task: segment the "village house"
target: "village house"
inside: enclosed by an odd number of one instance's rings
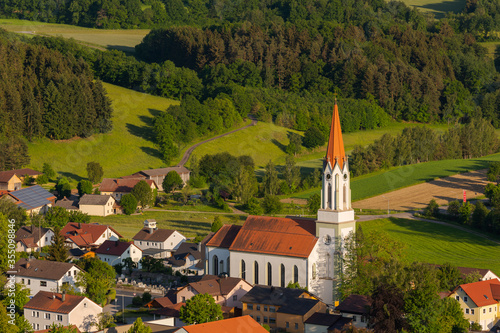
[[[3,171],[5,172],[0,172],[0,190],[3,191],[14,191],[18,190],[22,188],[22,182],[20,178],[14,173],[9,172],[7,171]]]
[[[35,252],[45,246],[51,245],[54,233],[51,229],[42,227],[36,227],[32,225],[30,226],[24,226],[20,227],[15,236],[16,248],[16,252]]]
[[[102,195],[110,195],[118,202],[120,201],[123,195],[131,193],[132,190],[136,184],[140,181],[144,179],[132,178],[104,178],[101,183],[99,190]],[[148,184],[152,190],[158,189],[158,187],[154,180],[145,179]]]
[[[349,296],[336,307],[335,311],[340,313],[344,317],[352,319],[352,324],[358,328],[366,328],[368,324],[369,318],[369,309],[371,305],[367,297],[363,295],[356,295],[354,294]]]
[[[92,216],[106,216],[110,215],[115,214],[115,206],[116,200],[110,195],[83,194],[79,201],[79,210],[82,212]]]
[[[79,210],[78,201],[79,200],[73,198],[73,199],[65,197],[63,199],[59,200],[57,200],[54,206],[63,208],[69,212]]]
[[[189,181],[190,175],[190,171],[183,166],[176,166],[172,167],[162,168],[156,169],[142,170],[132,175],[131,177],[136,177],[145,179],[152,180],[157,184],[159,190],[163,191],[163,181],[166,176],[169,172],[174,171],[178,173],[185,185]]]
[[[158,229],[156,226],[156,221],[153,219],[149,219],[144,221],[144,228],[139,231],[133,238],[134,244],[143,251],[143,256],[151,256],[155,258],[166,258],[171,256],[173,252],[177,250],[182,242],[186,242],[186,237],[174,230],[164,229]]]
[[[316,312],[304,322],[304,333],[322,333],[339,332],[347,326],[352,325],[352,318],[343,317],[342,315],[326,313]]]
[[[242,307],[241,299],[248,291],[252,289],[252,285],[240,278],[224,277],[221,278],[216,276],[207,275],[197,282],[192,282],[177,290],[177,302],[184,302],[189,299],[198,294],[203,294],[207,293],[213,297],[216,303],[224,306],[233,308],[235,307],[241,309]]]
[[[78,248],[82,250],[91,250],[96,248],[107,240],[116,241],[124,237],[110,226],[93,223],[89,224],[83,223],[68,222],[60,233],[65,239],[66,243],[70,249]]]
[[[100,260],[105,262],[112,266],[118,265],[123,263],[127,258],[131,258],[134,263],[140,268],[140,264],[139,263],[142,257],[142,250],[140,249],[131,242],[115,241],[107,240],[100,245],[95,251],[96,254]]]
[[[212,332],[225,333],[244,332],[261,333],[265,333],[268,331],[249,316],[241,316],[243,317],[238,317],[215,321],[207,323],[185,326],[175,331],[174,333],[203,333]]]
[[[42,260],[21,258],[15,263],[16,277],[16,283],[21,284],[30,290],[30,295],[36,295],[39,291],[56,292],[60,292],[63,285],[68,285],[80,291],[82,290],[75,287],[76,277],[82,270],[77,266],[70,263]]]
[[[80,331],[87,332],[92,331],[92,323],[97,321],[98,314],[102,312],[102,307],[85,297],[81,296],[42,291],[40,291],[27,303],[24,306],[24,316],[34,330],[47,329],[53,324],[66,326],[71,325],[75,325]]]
[[[326,313],[327,307],[325,303],[321,301],[315,296],[307,291],[301,289],[285,288],[260,285],[255,285],[246,295],[241,298],[243,306],[242,315],[248,315],[254,319],[260,324],[267,324],[273,329],[280,329],[289,332],[304,332],[304,322],[316,312]]]
[[[194,243],[182,242],[176,251],[172,255],[172,256],[166,259],[166,263],[171,266],[174,272],[179,271],[183,272],[189,275],[204,275],[204,268],[205,264],[203,260],[203,257],[198,245]]]
[[[9,199],[20,207],[24,208],[28,214],[45,214],[51,206],[52,207],[55,203],[56,197],[51,193],[40,186],[36,185],[14,191],[8,193],[8,196],[6,195]]]
[[[467,284],[463,284],[454,289],[448,296],[459,301],[460,306],[464,312],[464,316],[470,323],[475,322],[480,324],[483,330],[489,330],[499,323],[500,315],[500,281],[496,279],[491,279]]]

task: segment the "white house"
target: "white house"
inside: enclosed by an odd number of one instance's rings
[[[60,232],[63,237],[65,237],[66,243],[70,248],[78,248],[84,250],[89,249],[93,249],[97,247],[107,240],[116,241],[123,237],[118,232],[110,226],[94,223],[90,224],[70,222],[66,224],[64,228]]]
[[[317,219],[310,219],[294,217],[280,218],[260,216],[249,216],[240,229],[227,227],[220,229],[207,244],[207,274],[217,275],[227,271],[231,277],[241,277],[254,284],[264,284],[277,287],[284,287],[290,282],[296,282],[318,296],[327,304],[336,304],[340,298],[337,286],[333,284],[339,277],[343,248],[343,240],[355,231],[356,224],[351,202],[350,178],[348,160],[345,154],[337,104],[335,103],[326,155],[323,167],[323,178],[321,196],[321,203]],[[228,236],[230,232],[236,234]]]
[[[173,252],[178,249],[181,243],[186,241],[186,237],[174,230],[162,229],[158,229],[156,226],[156,221],[152,219],[149,219],[144,221],[144,228],[139,231],[133,238],[134,244],[143,251],[143,255],[149,255],[160,258],[170,257]]]
[[[15,265],[16,275],[16,283],[20,283],[30,290],[30,295],[36,295],[39,291],[56,292],[60,292],[63,285],[68,284],[76,289],[75,285],[76,277],[82,270],[76,265],[69,263],[41,260],[21,258]]]
[[[92,323],[96,321],[99,313],[102,313],[102,307],[85,297],[81,296],[71,295],[43,291],[39,291],[28,303],[24,304],[24,317],[32,326],[34,330],[48,329],[53,324],[66,326],[71,325],[75,325],[81,332],[87,332],[92,330]]]
[[[48,228],[29,226],[22,226],[16,233],[15,239],[16,243],[16,252],[28,252],[37,251],[41,248],[52,244],[52,240],[54,236],[54,232]]]
[[[84,213],[94,216],[106,216],[114,214],[115,210],[114,206],[116,201],[112,196],[108,195],[85,194],[80,198],[79,205],[79,210]]]
[[[142,250],[140,249],[131,242],[113,241],[109,240],[102,243],[95,251],[95,252],[99,259],[113,266],[118,264],[122,264],[127,258],[131,258],[133,262],[138,264],[142,257]]]

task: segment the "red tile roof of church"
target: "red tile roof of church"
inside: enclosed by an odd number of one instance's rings
[[[336,162],[339,163],[340,168],[343,168],[346,157],[344,147],[341,129],[341,127],[338,109],[337,102],[335,101],[334,109],[330,131],[330,133],[327,150],[326,157],[327,162],[329,162],[332,168],[334,167]]]
[[[315,221],[295,220],[291,218],[282,218],[262,216],[249,216],[236,236],[229,249],[231,251],[236,251],[273,254],[278,255],[308,258],[317,241],[315,234]]]

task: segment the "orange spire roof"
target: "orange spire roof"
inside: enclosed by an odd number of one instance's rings
[[[343,168],[344,163],[346,158],[345,153],[342,135],[337,103],[335,99],[334,111],[332,118],[330,133],[327,150],[326,157],[327,163],[328,161],[333,169],[336,162],[339,163],[340,168]]]

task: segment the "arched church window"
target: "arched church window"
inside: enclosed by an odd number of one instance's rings
[[[221,260],[220,259],[219,266],[220,264],[219,271],[221,274],[224,273],[224,262],[225,261]]]
[[[241,260],[241,270],[240,274],[241,278],[245,280],[246,278],[246,265],[244,260]]]
[[[280,271],[280,285],[281,287],[285,287],[285,268],[284,264],[281,264]]]
[[[254,284],[259,284],[259,268],[258,263],[256,260],[254,263]]]
[[[267,267],[267,283],[270,287],[272,284],[272,267],[271,263],[268,262]]]
[[[213,260],[213,273],[214,275],[218,275],[219,273],[219,269],[218,271],[219,267],[219,261],[217,255],[214,255]]]
[[[295,264],[294,266],[294,283],[298,283],[299,277],[298,267]]]

